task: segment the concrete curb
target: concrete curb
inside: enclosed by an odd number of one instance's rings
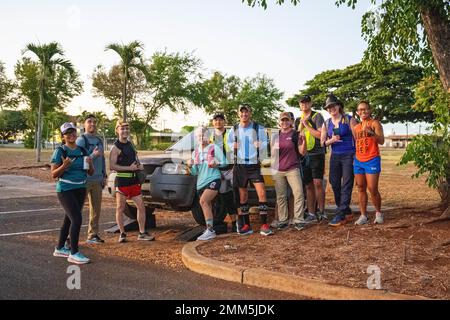
[[[197,252],[197,247],[205,242],[189,242],[182,248],[182,260],[186,267],[192,271],[228,281],[238,282],[243,284],[295,294],[308,297],[315,299],[352,300],[421,300],[429,298],[418,296],[413,296],[394,293],[382,290],[373,290],[358,288],[350,288],[342,286],[330,284],[293,275],[270,271],[259,268],[246,268],[208,258],[201,255]]]

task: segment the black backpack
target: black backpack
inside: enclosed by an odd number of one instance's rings
[[[67,158],[68,151],[63,147],[66,145],[62,145],[58,147],[57,146],[57,150],[60,150],[64,159]],[[75,156],[74,158],[84,157],[85,156],[89,156],[88,151],[84,148],[77,145],[77,147],[81,149],[82,153],[82,156]]]

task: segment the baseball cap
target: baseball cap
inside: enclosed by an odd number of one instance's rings
[[[252,111],[251,106],[249,104],[245,103],[241,104],[240,103],[238,110],[239,112],[243,110],[241,109],[247,109],[248,111]]]
[[[90,118],[95,119],[96,119],[96,116],[93,114],[88,114],[84,117],[84,121],[85,121]]]
[[[281,112],[279,118],[280,120],[284,119],[288,118],[286,119],[292,120],[291,114],[288,112]]]
[[[311,98],[309,95],[304,95],[300,97],[298,101],[301,102],[311,102],[312,99]]]
[[[225,120],[225,117],[223,113],[222,112],[218,112],[214,114],[212,120],[213,118],[213,120],[217,118],[221,118],[221,119]]]
[[[70,122],[65,122],[60,128],[61,132],[63,135],[67,133],[68,130],[72,129],[76,131],[76,127]]]

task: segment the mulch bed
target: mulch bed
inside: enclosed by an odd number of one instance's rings
[[[377,265],[381,270],[381,281],[382,289],[404,294],[425,296],[431,298],[450,299],[450,244],[450,221],[426,225],[421,224],[440,215],[440,209],[431,207],[426,209],[406,208],[390,210],[385,213],[385,225],[369,225],[358,227],[350,224],[337,228],[329,227],[325,222],[302,231],[291,229],[281,231],[270,237],[263,237],[256,231],[260,229],[257,223],[253,224],[254,234],[249,236],[230,235],[230,237],[217,239],[206,243],[197,248],[201,254],[218,260],[246,267],[257,267],[279,272],[320,280],[329,283],[358,288],[366,288],[369,275],[367,269],[369,265]]]

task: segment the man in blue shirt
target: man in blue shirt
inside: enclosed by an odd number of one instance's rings
[[[229,147],[234,150],[233,182],[239,191],[239,199],[238,234],[245,235],[253,233],[250,223],[248,200],[248,181],[252,182],[256,190],[259,202],[259,212],[262,224],[260,234],[265,236],[273,234],[267,222],[267,213],[268,209],[264,181],[263,177],[261,173],[260,161],[267,148],[267,137],[263,126],[251,120],[252,114],[251,106],[247,104],[243,104],[239,106],[238,111],[240,122],[231,129],[227,141]]]
[[[85,133],[76,140],[76,144],[86,150],[93,161],[94,169],[94,175],[87,177],[86,189],[86,193],[89,200],[89,217],[88,236],[87,243],[103,243],[104,241],[98,236],[99,228],[99,221],[101,209],[102,195],[102,190],[106,181],[106,175],[104,151],[103,141],[96,135],[97,131],[97,120],[95,116],[90,114],[85,117],[84,128]]]

